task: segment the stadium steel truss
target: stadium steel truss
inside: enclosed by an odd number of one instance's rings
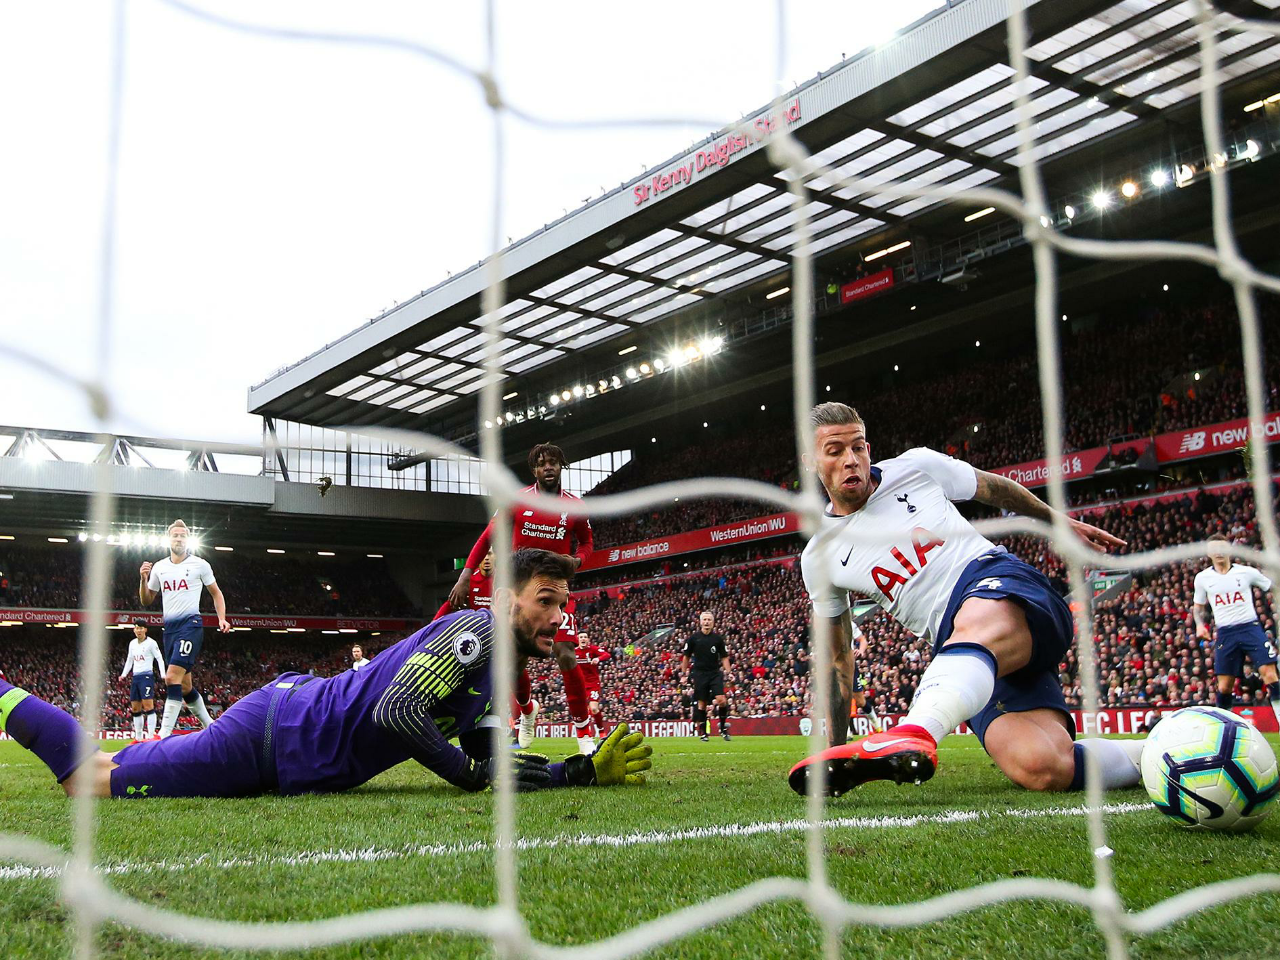
[[[547,384],[530,402],[527,390],[509,412],[520,420],[556,414],[546,391],[560,392],[553,373],[602,345],[649,337],[707,303],[739,298],[786,273],[797,240],[786,172],[775,171],[753,131],[782,125],[822,164],[842,176],[957,187],[1006,186],[1015,182],[1020,163],[1013,110],[1013,71],[1005,61],[1004,4],[962,0],[932,14],[881,47],[862,52],[797,87],[779,102],[746,117],[747,132],[731,126],[502,251],[507,302],[501,307],[501,378],[527,383],[535,374]],[[486,275],[483,262],[424,292],[249,390],[249,409],[274,429],[274,418],[321,426],[413,427],[464,442],[476,434],[476,395],[484,382],[480,297]],[[1034,0],[1028,4],[1030,94],[1037,138],[1034,158],[1048,165],[1195,100],[1201,65],[1191,0]],[[909,235],[909,223],[940,201],[845,188],[820,176],[808,176],[811,251],[818,260],[852,244],[890,249]],[[1240,0],[1218,4],[1219,67],[1224,87],[1264,78],[1280,69],[1280,38],[1273,33],[1230,29],[1242,21],[1276,19],[1280,0]],[[611,350],[612,366],[586,384],[586,396],[631,385]],[[923,249],[907,252],[896,269],[899,281],[918,279]],[[1023,242],[1017,221],[1006,222],[1004,246]]]

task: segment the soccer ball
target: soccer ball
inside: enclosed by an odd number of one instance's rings
[[[1141,755],[1142,782],[1157,809],[1189,828],[1234,831],[1249,830],[1268,816],[1280,790],[1276,756],[1262,735],[1250,724],[1229,711],[1211,707],[1188,707],[1162,718],[1147,739]]]

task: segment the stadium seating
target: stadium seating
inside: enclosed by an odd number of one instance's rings
[[[776,716],[802,713],[809,682],[807,640],[808,608],[797,564],[758,564],[624,589],[623,599],[584,601],[580,625],[615,655],[604,671],[607,705],[618,719],[688,716],[689,700],[679,675],[679,652],[701,609],[712,609],[733,650],[735,681],[732,699],[739,715]],[[1211,643],[1196,639],[1191,614],[1192,578],[1208,561],[1194,561],[1139,574],[1125,594],[1098,604],[1094,625],[1105,706],[1181,705],[1211,702]],[[1239,486],[1223,495],[1203,494],[1149,506],[1116,506],[1090,519],[1128,541],[1132,552],[1201,539],[1216,531],[1257,546],[1257,531],[1251,491]],[[928,644],[908,634],[885,615],[878,612],[864,624],[872,649],[862,668],[870,697],[879,712],[904,712],[930,656]],[[1059,588],[1065,590],[1063,565],[1041,540],[1019,536],[1004,541],[1015,552],[1044,571]],[[1079,679],[1073,651],[1062,666],[1069,704],[1080,703]],[[1265,703],[1265,692],[1250,670],[1236,694],[1250,702]],[[553,670],[540,684],[543,699],[555,710],[561,700],[558,675]],[[677,629],[654,645],[636,647],[634,641],[664,623]],[[1262,618],[1274,637],[1276,626],[1268,610]],[[733,551],[720,555],[722,562],[734,559]]]
[[[363,558],[354,562],[332,558],[305,561],[286,556],[254,557],[239,553],[215,553],[209,559],[228,599],[228,613],[281,614],[324,616],[417,616],[421,614],[397,586],[383,561]],[[75,544],[0,547],[0,566],[8,586],[0,589],[0,605],[64,609],[81,607],[84,550]],[[146,555],[114,548],[110,609],[138,610],[138,567],[144,559],[163,552],[157,549]]]
[[[1161,309],[1124,307],[1125,316],[1061,332],[1067,451],[1099,446],[1118,436],[1146,435],[1245,416],[1239,324],[1234,308],[1224,303]],[[968,357],[962,370],[904,370],[901,384],[873,390],[842,389],[830,396],[853,403],[869,424],[875,450],[884,455],[922,445],[949,452],[988,470],[1044,457],[1035,353],[1027,344],[1011,356]],[[791,422],[782,410],[727,436],[694,437],[695,443],[659,454],[640,447],[633,461],[590,493],[618,492],[662,481],[712,474],[742,476],[790,487],[796,475]],[[771,509],[752,502],[717,500],[692,503],[635,517],[603,518],[594,523],[597,545],[616,545],[759,515]],[[1270,386],[1269,409],[1280,407],[1280,357],[1274,349],[1267,358],[1266,381]],[[1274,326],[1280,319],[1280,305],[1269,297],[1260,299],[1261,320]],[[1178,377],[1202,370],[1204,379],[1184,389],[1169,389]]]

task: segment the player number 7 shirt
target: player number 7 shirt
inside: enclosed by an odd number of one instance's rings
[[[977,489],[977,474],[973,466],[927,448],[916,448],[872,466],[872,474],[880,483],[861,510],[847,517],[823,515],[823,533],[831,537],[822,548],[812,539],[802,554],[802,575],[816,615],[836,618],[848,610],[851,591],[874,600],[909,631],[932,640],[936,636],[944,610],[960,575],[972,560],[997,549],[961,515],[952,502],[972,499]],[[819,590],[816,570],[824,569],[832,586],[827,590]]]

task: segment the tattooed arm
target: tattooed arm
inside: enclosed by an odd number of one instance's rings
[[[977,489],[973,499],[981,503],[1008,512],[1047,522],[1052,522],[1055,511],[1020,484],[1006,477],[976,469]],[[1076,534],[1097,551],[1105,553],[1110,548],[1124,547],[1126,542],[1093,525],[1067,517],[1067,523]]]

